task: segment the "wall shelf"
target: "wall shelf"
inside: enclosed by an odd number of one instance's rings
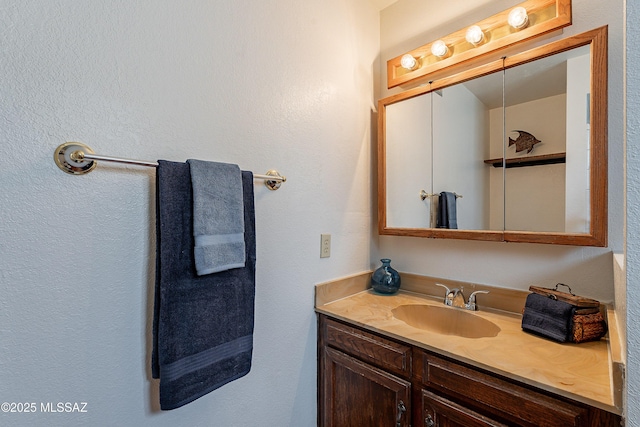
[[[520,167],[564,163],[566,162],[566,152],[550,154],[506,159],[506,168]],[[492,159],[484,160],[484,163],[492,165],[495,167],[502,167],[503,163],[503,158]]]

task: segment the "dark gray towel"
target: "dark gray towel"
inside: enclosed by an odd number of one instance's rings
[[[193,249],[192,192],[190,170],[186,163],[159,161],[157,172],[157,249],[152,366],[153,378],[160,378],[160,405],[163,410],[178,408],[248,373],[251,365],[253,339],[255,282],[255,226],[253,182],[252,172],[242,172],[246,258],[245,267],[203,276],[196,275]]]
[[[550,338],[560,342],[567,342],[572,340],[572,320],[575,309],[572,305],[565,302],[555,300],[543,295],[532,293],[527,296],[525,307],[522,319],[522,330],[530,332]]]
[[[449,192],[441,192],[439,196],[438,211],[438,220],[437,224],[438,228],[457,229],[457,221],[456,198],[455,193]]]

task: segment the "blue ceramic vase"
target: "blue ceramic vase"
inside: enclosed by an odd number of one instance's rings
[[[386,258],[381,260],[382,264],[378,269],[374,271],[371,277],[371,286],[374,292],[381,294],[388,295],[394,294],[399,290],[401,283],[401,278],[398,272],[390,266],[391,260]]]

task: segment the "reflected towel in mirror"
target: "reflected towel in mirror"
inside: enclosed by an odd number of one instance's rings
[[[441,192],[439,196],[438,205],[438,213],[437,228],[458,229],[457,220],[456,195],[452,192]]]

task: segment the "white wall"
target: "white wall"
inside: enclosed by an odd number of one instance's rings
[[[489,167],[490,193],[490,230],[504,230],[505,204],[505,185],[504,185],[507,169],[500,167]],[[489,111],[490,123],[490,138],[489,159],[501,159],[505,157],[507,153],[507,146],[502,142],[506,139],[505,120],[504,108],[499,108],[493,108]]]
[[[429,197],[423,201],[419,196],[421,190],[433,194],[432,171],[432,163],[426,160],[432,158],[432,98],[432,94],[428,93],[389,105],[385,107],[386,117],[386,186],[387,226],[396,228],[407,227],[430,227],[432,215],[432,201]]]
[[[275,0],[269,1],[25,0],[0,6],[0,99],[0,140],[3,148],[0,167],[0,402],[88,402],[88,414],[0,413],[0,425],[22,426],[128,425],[181,426],[316,426],[316,345],[313,284],[369,269],[372,210],[371,107],[379,37],[378,13],[367,0]],[[274,167],[289,178],[279,191],[271,192],[256,181],[257,283],[253,369],[248,375],[176,411],[158,412],[156,382],[150,379],[149,365],[154,261],[154,170],[101,164],[93,173],[80,177],[63,174],[51,159],[56,145],[71,140],[86,142],[101,154],[153,160],[197,158],[235,163],[261,174]],[[332,233],[332,257],[319,259],[320,233]]]
[[[456,203],[457,224],[459,229],[485,229],[489,225],[488,208],[488,172],[484,164],[476,161],[482,159],[488,149],[488,113],[485,107],[475,95],[463,85],[459,84],[436,92],[433,96],[434,103],[433,112],[434,144],[433,150],[434,192],[438,194],[443,191],[450,191],[462,196]],[[451,171],[460,171],[452,174]]]
[[[637,25],[640,19],[640,3],[635,1],[626,1],[626,126],[626,205],[626,241],[625,252],[627,311],[626,316],[627,328],[626,332],[627,340],[627,368],[626,372],[627,398],[627,427],[640,427],[640,357],[640,292],[640,157],[638,149],[640,145],[640,72],[640,59],[636,51],[640,45],[640,29]]]
[[[554,164],[529,167],[507,168],[504,175],[505,189],[505,230],[531,231],[571,232],[576,230],[565,230],[565,164]],[[566,94],[561,94],[514,105],[509,105],[504,112],[505,119],[506,141],[510,138],[517,139],[520,135],[513,129],[519,129],[531,132],[541,143],[535,145],[531,155],[553,154],[566,151]],[[517,154],[515,145],[509,146],[506,142],[506,158],[518,158],[525,156],[526,150]],[[499,134],[491,140],[498,144],[496,152],[503,143],[500,137],[502,129]],[[494,117],[502,115],[500,110]],[[501,207],[502,202],[496,204]]]
[[[576,154],[567,157],[566,170],[566,229],[576,232],[584,232],[589,230],[591,220],[588,214],[585,218],[584,212],[588,212],[590,196],[590,120],[587,120],[588,103],[590,91],[590,58],[587,54],[579,57],[568,59],[567,64],[567,74],[572,77],[567,79],[567,100],[566,104],[567,118],[566,136],[567,152]]]
[[[377,239],[371,265],[376,265],[377,259],[384,256],[392,259],[395,268],[402,271],[526,290],[531,284],[552,285],[560,281],[571,285],[573,290],[604,301],[613,301],[613,292],[611,250],[621,250],[623,243],[623,122],[622,117],[623,73],[622,68],[623,4],[622,0],[604,2],[599,0],[573,0],[573,24],[561,32],[534,42],[531,46],[538,45],[579,33],[604,25],[609,25],[609,139],[609,248],[586,248],[546,245],[465,241],[381,236]],[[446,3],[420,0],[400,0],[381,12],[381,68],[391,58],[499,12],[520,2],[519,0],[488,0],[469,3],[464,0],[452,0]],[[381,74],[380,91],[384,97],[399,90],[386,91],[386,74],[383,67]]]

